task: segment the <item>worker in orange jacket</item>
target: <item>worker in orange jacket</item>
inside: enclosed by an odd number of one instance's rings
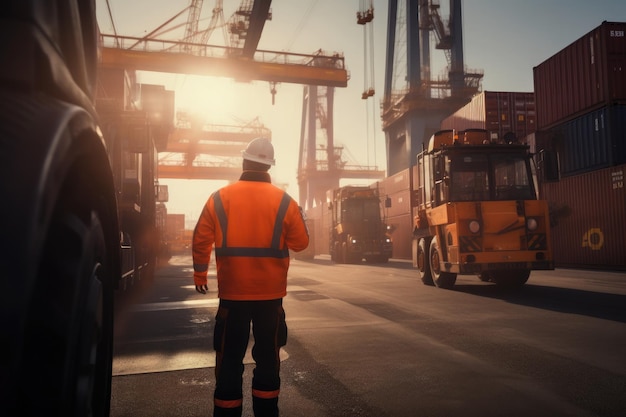
[[[243,396],[242,389],[243,360],[248,344],[251,322],[254,339],[252,354],[256,364],[251,385],[254,416],[278,416],[278,398],[280,386],[280,347],[286,345],[287,329],[282,301],[286,294],[287,276],[289,265],[289,250],[302,251],[308,246],[309,238],[301,210],[293,199],[281,189],[272,185],[268,171],[275,163],[273,146],[267,138],[257,138],[250,142],[243,154],[243,172],[239,181],[222,188],[210,196],[204,207],[193,234],[193,247],[194,279],[196,290],[204,295],[207,291],[207,275],[212,245],[215,244],[219,305],[216,317],[213,342],[216,353],[216,386],[214,394],[214,416],[241,416]]]

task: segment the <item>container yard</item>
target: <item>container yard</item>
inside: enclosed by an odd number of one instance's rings
[[[439,129],[459,132],[476,129],[488,130],[491,141],[518,142],[527,143],[534,154],[539,176],[539,196],[547,201],[557,221],[553,236],[555,265],[582,268],[626,269],[626,257],[623,250],[626,228],[618,213],[623,213],[624,199],[616,179],[623,168],[613,169],[626,163],[626,77],[624,73],[626,66],[626,23],[604,22],[598,27],[536,66],[533,71],[535,92],[483,91],[473,95],[468,102],[440,119]],[[381,208],[392,231],[394,258],[411,259],[414,213],[410,190],[413,185],[409,173],[416,168],[414,158],[408,162],[409,168],[396,170],[401,160],[394,154],[395,174],[372,183],[370,187],[380,189],[381,198],[389,199],[391,206]],[[327,235],[328,225],[324,220],[322,207],[309,211],[309,216],[315,220],[316,253],[328,253],[326,238],[319,239],[317,234]],[[546,177],[543,159],[548,156],[558,163],[558,180]],[[610,230],[602,242],[602,249],[593,241],[600,236],[595,230]],[[601,194],[608,188],[596,186],[612,181],[609,194]],[[408,146],[416,157],[415,137]],[[599,210],[597,200],[610,209]],[[580,195],[595,196],[581,202]],[[583,242],[583,237],[590,229],[593,233]]]
[[[309,248],[295,257],[308,261],[321,254],[329,257],[305,264],[307,269],[322,268],[324,263],[349,264],[344,271],[365,270],[366,277],[384,275],[365,264],[387,267],[390,260],[413,272],[426,285],[451,290],[460,274],[479,278],[481,287],[523,287],[533,272],[562,268],[626,271],[626,23],[605,21],[532,68],[533,91],[482,90],[484,70],[470,68],[464,57],[462,0],[450,0],[446,8],[435,0],[387,2],[384,91],[374,90],[374,56],[373,2],[362,1],[354,23],[363,28],[363,91],[356,101],[370,100],[384,136],[386,170],[370,164],[369,135],[349,133],[366,149],[367,165],[354,160],[334,130],[334,120],[347,121],[357,104],[349,99],[350,109],[335,115],[335,89],[347,87],[351,77],[343,53],[316,46],[305,53],[260,49],[261,34],[273,15],[271,0],[242,0],[227,22],[221,0],[201,19],[202,0],[192,0],[157,28],[133,28],[132,35],[118,32],[109,0],[100,8],[91,0],[8,1],[1,16],[3,68],[0,72],[1,133],[0,160],[3,244],[0,259],[4,276],[2,299],[7,365],[2,374],[2,401],[6,415],[110,415],[114,322],[118,306],[153,287],[157,270],[174,256],[189,257],[193,231],[185,227],[185,215],[168,211],[169,194],[159,180],[237,181],[241,174],[241,152],[254,137],[272,141],[272,131],[257,119],[237,126],[216,125],[178,108],[177,86],[142,81],[145,72],[177,77],[219,77],[229,78],[235,84],[267,83],[268,103],[235,96],[240,105],[274,106],[279,83],[301,86],[301,117],[284,117],[280,122],[300,127],[299,150],[279,149],[298,165],[289,179],[297,182],[298,198],[311,235]],[[379,306],[368,301],[385,293],[376,289],[342,300],[342,307]],[[208,38],[217,27],[223,29],[225,46],[208,44]],[[380,315],[382,324],[389,314],[414,308],[415,300]],[[304,287],[322,275],[315,271],[295,285]],[[228,101],[221,90],[193,91]],[[111,33],[105,33],[97,9],[111,22]],[[272,148],[295,136],[292,132],[274,140]],[[242,256],[271,253],[256,246]],[[190,281],[176,288],[193,292]],[[283,242],[279,226],[272,241]],[[464,295],[463,290],[435,297]],[[187,21],[168,26],[182,15]]]
[[[602,24],[534,68],[534,79],[537,119],[536,145],[538,150],[554,150],[558,156],[561,180],[544,182],[541,188],[542,197],[547,200],[554,211],[556,221],[553,233],[556,266],[626,270],[624,209],[623,172],[626,159],[626,23],[604,22]]]

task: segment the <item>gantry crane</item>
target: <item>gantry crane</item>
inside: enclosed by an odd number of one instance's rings
[[[309,85],[304,87],[303,92],[302,115],[302,125],[300,141],[300,151],[298,167],[299,203],[304,207],[310,208],[326,200],[326,191],[338,187],[341,179],[380,179],[384,177],[384,170],[379,170],[375,167],[350,164],[343,160],[343,152],[344,148],[335,144],[333,124],[334,103],[334,87],[329,87]]]
[[[219,46],[196,43],[199,12],[202,2],[197,0],[189,5],[189,16],[183,40],[168,40],[152,37],[156,30],[141,38],[107,34],[102,34],[101,62],[100,66],[106,68],[122,68],[126,70],[139,70],[169,73],[220,76],[249,81],[258,80],[262,81],[343,87],[347,86],[348,75],[345,68],[343,55],[338,54],[326,55],[321,51],[311,54],[302,54],[261,50],[257,49],[258,44],[265,21],[271,16],[269,8],[272,0],[244,0],[236,13],[241,19],[230,25],[231,30],[236,30],[237,37],[244,40],[242,47]]]
[[[465,71],[463,54],[461,0],[450,0],[450,18],[448,23],[443,22],[439,12],[440,6],[438,0],[389,0],[385,85],[382,107],[382,119],[387,151],[387,174],[392,175],[416,164],[416,155],[432,134],[439,130],[441,120],[454,112],[468,102],[480,89],[480,85],[483,75],[482,71]],[[445,52],[448,65],[447,75],[434,80],[430,72],[430,32],[435,32],[437,42],[435,47]]]
[[[302,121],[298,167],[299,203],[306,208],[311,208],[325,201],[327,191],[339,187],[341,179],[363,179],[367,180],[382,179],[386,173],[375,166],[348,164],[343,157],[344,147],[335,145],[334,128],[334,86],[306,85],[303,90]],[[367,7],[363,7],[357,13],[357,23],[364,26],[366,56],[370,47],[369,56],[373,58],[373,37],[372,25],[368,25],[374,19],[374,12],[372,0]],[[373,82],[373,59],[371,68],[365,68],[365,84],[362,98],[366,99],[373,96],[375,92]]]
[[[159,154],[159,174],[160,178],[185,179],[211,179],[235,181],[241,173],[241,165],[240,160],[241,152],[246,146],[248,142],[257,137],[266,137],[271,138],[271,131],[257,119],[242,125],[208,125],[192,115],[179,112],[177,116],[177,124],[169,137],[167,148]]]
[[[206,40],[222,17],[221,1],[217,0],[209,27],[203,31],[199,30],[198,20],[203,1],[192,0],[187,9],[188,15],[183,40],[168,40],[155,37],[165,31],[164,27],[182,12],[142,38],[107,34],[100,35],[102,42],[100,68],[102,72],[121,71],[131,74],[138,70],[171,73],[229,77],[242,81],[269,81],[272,85],[279,82],[338,87],[347,87],[348,76],[342,53],[329,55],[320,50],[311,54],[303,54],[258,50],[257,46],[266,20],[271,19],[270,0],[244,0],[227,26],[231,34],[231,45],[223,46],[207,45]],[[208,141],[197,143],[206,132],[194,131],[190,128],[170,135],[167,147],[158,150],[165,153],[169,161],[159,165],[159,177],[164,178],[231,178],[233,170],[228,155],[222,155],[224,148]],[[218,159],[209,163],[196,158],[203,154],[211,154]],[[178,158],[179,164],[170,164],[176,159],[170,156],[181,151],[185,153]],[[124,90],[129,88],[119,87],[116,90]]]

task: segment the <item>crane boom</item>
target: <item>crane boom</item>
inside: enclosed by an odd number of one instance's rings
[[[102,46],[100,66],[104,67],[172,73],[230,77],[244,81],[258,80],[263,81],[342,87],[347,87],[348,75],[344,65],[344,58],[342,54],[325,55],[320,51],[315,54],[300,54],[257,50],[254,56],[260,59],[248,59],[240,57],[229,57],[230,48],[193,44],[193,48],[185,48],[186,43],[162,40],[149,40],[138,38],[109,35],[101,35],[105,45],[109,42],[114,45],[130,41],[145,46],[141,49],[127,49],[116,47]],[[149,44],[158,45],[158,50],[148,51]],[[193,54],[179,51],[194,50]]]
[[[257,48],[264,25],[269,13],[271,2],[271,0],[256,0],[253,4],[250,19],[250,23],[243,49],[243,56],[250,58],[252,58]]]

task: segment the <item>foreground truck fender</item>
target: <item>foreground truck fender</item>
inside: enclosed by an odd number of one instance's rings
[[[3,64],[0,70],[0,225],[1,229],[0,274],[0,316],[3,335],[0,409],[3,415],[104,416],[109,414],[112,350],[113,310],[113,291],[120,273],[117,207],[112,173],[104,144],[97,125],[91,99],[95,83],[96,37],[95,5],[93,1],[18,1],[4,2],[0,9],[0,52]]]

